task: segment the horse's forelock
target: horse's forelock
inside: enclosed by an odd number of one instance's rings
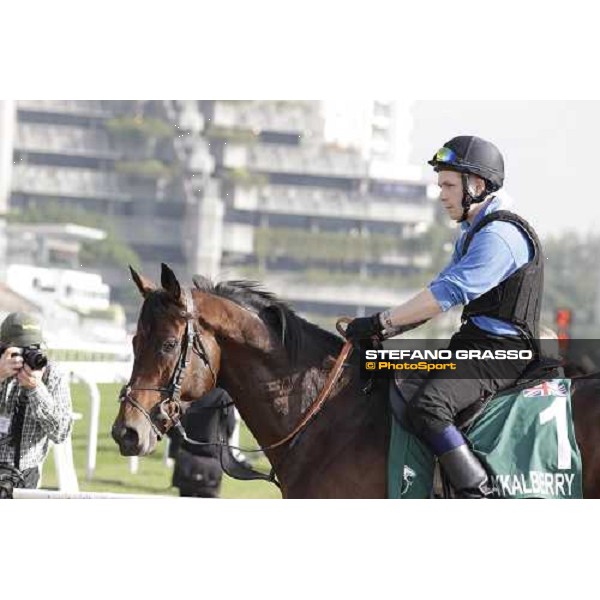
[[[162,320],[168,318],[173,318],[185,316],[182,312],[182,306],[174,300],[170,294],[162,289],[151,291],[145,299],[140,312],[140,324],[143,328],[147,329],[149,325],[157,319]]]

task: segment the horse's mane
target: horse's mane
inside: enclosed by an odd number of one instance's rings
[[[197,289],[228,299],[242,307],[255,313],[261,319],[284,348],[292,364],[315,359],[315,350],[327,351],[330,355],[337,355],[341,349],[342,341],[340,337],[323,329],[299,316],[288,304],[280,299],[274,294],[261,288],[260,282],[244,280],[233,280],[216,283],[202,276],[194,276],[193,281]]]

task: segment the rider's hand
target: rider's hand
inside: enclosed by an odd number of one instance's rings
[[[16,347],[7,347],[0,358],[0,381],[4,381],[10,377],[15,375],[20,371],[23,366],[23,359],[20,354],[21,350]],[[17,354],[14,357],[13,354]]]
[[[38,370],[32,370],[29,365],[24,365],[22,369],[18,372],[17,376],[17,380],[20,386],[24,388],[29,390],[33,390],[41,384],[43,375],[45,368]]]
[[[361,317],[353,319],[347,326],[345,334],[347,339],[355,343],[364,340],[375,338],[382,341],[382,336],[383,328],[380,322],[379,313],[377,313],[368,317]]]

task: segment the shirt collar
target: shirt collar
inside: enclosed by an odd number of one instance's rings
[[[469,230],[472,227],[476,225],[484,216],[498,209],[500,205],[500,199],[496,196],[492,196],[491,198],[485,201],[482,210],[479,211],[475,217],[472,223],[465,221],[460,224],[462,232]]]

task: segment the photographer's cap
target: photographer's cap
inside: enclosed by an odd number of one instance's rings
[[[24,347],[43,344],[41,322],[32,315],[21,312],[15,312],[9,314],[2,323],[0,327],[0,342],[9,346]]]

